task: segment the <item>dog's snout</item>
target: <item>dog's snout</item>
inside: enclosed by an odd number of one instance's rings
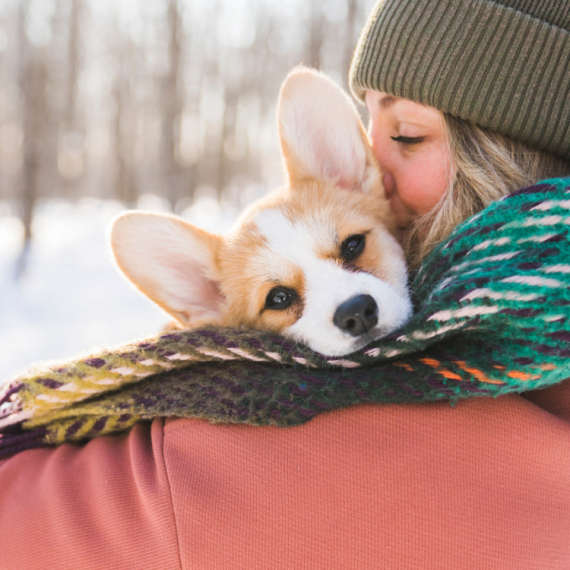
[[[333,322],[339,329],[353,336],[358,336],[372,329],[378,323],[378,307],[376,302],[372,296],[365,294],[360,294],[349,299],[338,306],[333,318]]]

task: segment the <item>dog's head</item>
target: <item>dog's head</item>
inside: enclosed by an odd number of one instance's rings
[[[402,326],[411,314],[403,252],[393,235],[389,206],[385,197],[379,169],[356,111],[348,96],[323,75],[301,67],[291,73],[282,86],[278,113],[281,144],[289,181],[286,187],[249,207],[229,234],[222,236],[207,233],[176,217],[136,212],[123,213],[115,222],[112,231],[112,246],[119,267],[139,289],[188,328],[212,323],[227,326],[245,326],[282,333],[326,355],[345,355]]]

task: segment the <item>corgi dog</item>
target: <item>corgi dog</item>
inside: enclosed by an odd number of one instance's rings
[[[131,211],[118,216],[111,229],[111,245],[118,267],[135,286],[177,320],[181,328],[196,328],[209,323],[229,327],[246,327],[279,333],[329,357],[350,354],[402,326],[412,313],[403,251],[397,240],[379,168],[355,107],[347,94],[323,74],[303,67],[294,69],[282,85],[278,105],[279,136],[288,180],[287,185],[249,206],[226,236],[211,234],[173,216]]]

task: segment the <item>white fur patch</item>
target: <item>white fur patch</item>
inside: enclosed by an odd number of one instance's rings
[[[303,315],[284,332],[299,341],[307,344],[316,351],[333,356],[340,356],[356,351],[372,341],[393,331],[405,323],[411,313],[411,306],[404,283],[399,291],[385,282],[367,273],[350,271],[334,260],[320,259],[316,252],[326,244],[330,247],[336,238],[334,227],[302,221],[292,223],[277,209],[261,211],[256,219],[257,227],[266,240],[266,261],[273,264],[276,274],[292,267],[300,269],[305,278],[304,309]],[[333,322],[333,317],[339,305],[351,298],[362,294],[371,295],[378,305],[378,324],[366,335],[355,337],[339,329]],[[403,263],[398,259],[393,259],[394,263]]]

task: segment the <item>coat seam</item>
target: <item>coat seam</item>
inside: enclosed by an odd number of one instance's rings
[[[181,551],[181,545],[179,527],[174,506],[173,499],[172,488],[167,465],[164,453],[165,439],[165,422],[163,417],[160,420],[162,424],[161,435],[161,444],[160,454],[165,475],[170,505],[172,513],[172,517],[176,535],[176,542],[179,564],[179,568],[183,570]]]

